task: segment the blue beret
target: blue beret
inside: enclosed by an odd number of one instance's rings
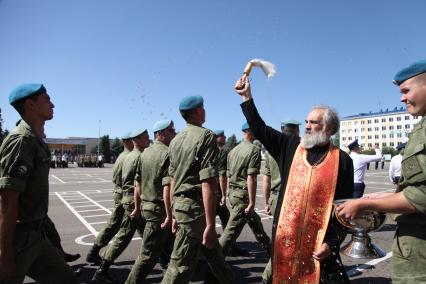
[[[172,121],[173,120],[167,119],[169,120],[160,120],[155,123],[153,127],[153,131],[154,133],[165,129],[171,125]]]
[[[403,143],[401,144],[400,144],[395,148],[399,151],[405,148],[406,144],[407,143]]]
[[[224,130],[215,130],[214,133],[216,136],[224,136]]]
[[[133,132],[130,134],[130,138],[133,139],[146,132],[147,132],[147,129],[140,129],[138,130],[137,130]]]
[[[47,92],[46,91],[45,87],[41,84],[37,83],[32,83],[30,84],[23,84],[17,87],[10,93],[9,98],[9,103],[12,104],[17,101],[28,97],[40,94]]]
[[[300,123],[299,121],[292,119],[288,120],[284,121],[283,120],[282,125],[297,126],[301,125],[301,121]]]
[[[397,85],[401,85],[406,80],[426,72],[426,60],[422,60],[416,62],[405,68],[401,70],[394,76],[393,83]]]
[[[355,148],[360,146],[358,143],[358,139],[355,140],[348,145],[349,150],[353,150]]]
[[[183,98],[180,103],[179,106],[179,110],[188,110],[195,109],[202,106],[203,106],[204,99],[200,96],[188,96],[184,98]]]
[[[131,137],[131,132],[129,132],[131,131],[127,132],[124,134],[123,135],[121,138],[122,140],[126,140],[131,138],[130,135]]]
[[[242,126],[241,129],[243,131],[250,129],[250,127],[246,121]]]

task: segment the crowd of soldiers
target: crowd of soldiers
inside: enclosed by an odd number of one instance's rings
[[[247,121],[242,127],[243,141],[227,153],[223,131],[214,132],[203,127],[206,116],[203,97],[199,96],[184,97],[179,104],[179,112],[187,124],[177,135],[172,120],[159,120],[153,127],[154,143],[150,146],[148,130],[144,128],[122,136],[124,150],[117,159],[113,172],[115,207],[106,226],[98,235],[86,258],[88,262],[99,265],[92,279],[95,283],[116,283],[109,273],[109,268],[125,249],[137,230],[142,239],[140,252],[125,283],[139,283],[149,275],[160,257],[165,254],[163,283],[189,283],[201,259],[207,263],[215,283],[237,283],[234,271],[225,259],[232,249],[245,224],[249,225],[259,243],[272,258],[263,276],[264,283],[350,283],[339,256],[340,245],[346,234],[331,213],[333,200],[352,198],[354,169],[350,156],[330,143],[330,138],[338,131],[339,121],[336,111],[327,106],[315,106],[307,116],[304,136],[300,139],[296,131],[292,134],[282,133],[266,125],[255,107],[247,75],[236,82],[235,91],[244,99],[241,108]],[[23,118],[0,146],[0,283],[22,283],[27,275],[41,283],[79,283],[78,277],[67,263],[67,254],[59,248],[57,231],[48,216],[50,151],[43,141],[45,122],[53,118],[53,104],[43,84],[24,84],[13,90],[8,100]],[[426,283],[424,247],[426,242],[425,140],[426,117],[416,126],[407,144],[402,165],[402,176],[396,193],[386,193],[379,197],[352,199],[336,207],[336,214],[348,220],[355,218],[365,209],[400,214],[396,220],[398,225],[393,248],[393,283]],[[420,61],[400,71],[394,78],[402,93],[401,100],[412,115],[426,116],[426,60]],[[265,146],[276,164],[270,159],[264,173],[269,188],[265,188],[265,212],[275,211],[272,234],[274,241],[273,246],[255,210],[257,180],[261,162],[260,148],[253,143],[256,138]],[[224,234],[218,238],[215,221],[217,212],[223,217]],[[275,179],[270,171],[278,166],[282,184],[275,189]],[[68,255],[68,260],[74,260],[79,255]],[[227,208],[227,197],[231,208]]]
[[[90,168],[96,167],[100,168],[104,167],[104,162],[103,155],[89,154],[84,154],[86,155],[81,154],[77,156],[77,163],[78,167],[92,167]]]

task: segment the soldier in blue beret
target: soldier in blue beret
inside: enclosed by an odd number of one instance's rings
[[[264,230],[260,217],[255,211],[255,206],[257,182],[257,176],[260,172],[261,158],[261,152],[260,147],[254,145],[255,137],[246,121],[241,128],[243,132],[243,141],[229,152],[227,164],[227,172],[229,183],[229,193],[228,195],[232,210],[228,223],[222,235],[219,240],[225,254],[229,253],[231,248],[235,243],[242,231],[246,223],[247,223],[253,232],[256,239],[268,253],[270,256],[271,244],[270,239]]]
[[[119,230],[124,216],[124,208],[122,202],[122,179],[121,179],[123,163],[128,154],[133,151],[134,146],[131,137],[132,132],[127,132],[121,137],[124,149],[118,156],[114,164],[112,181],[114,184],[113,196],[114,206],[110,217],[104,228],[97,235],[93,245],[86,258],[87,262],[99,265],[102,260],[99,254],[100,250],[104,247],[106,247]]]
[[[298,121],[293,119],[288,119],[290,120],[283,121],[281,125],[281,132],[287,135],[293,135],[298,137],[300,136],[300,132],[299,127],[301,124],[302,123]]]
[[[216,200],[215,193],[217,186],[217,170],[216,166],[217,152],[216,138],[213,132],[203,127],[205,120],[205,110],[203,104],[203,98],[199,96],[192,96],[183,98],[179,105],[179,109],[187,125],[171,142],[169,147],[170,165],[169,170],[171,190],[173,194],[173,222],[172,231],[177,233],[171,259],[162,281],[164,284],[176,283],[180,284],[189,283],[196,267],[200,253],[204,255],[219,283],[233,283],[235,278],[231,268],[225,261],[224,255],[218,242],[215,227],[215,212]]]
[[[1,200],[0,221],[0,283],[22,283],[26,275],[41,283],[79,283],[78,279],[74,273],[43,232],[46,224],[48,208],[49,186],[48,176],[49,172],[50,152],[43,140],[45,122],[52,119],[54,106],[43,84],[25,84],[19,86],[12,91],[9,97],[9,102],[18,112],[22,119],[4,140],[0,148],[0,196]]]
[[[348,219],[357,217],[363,210],[376,210],[382,212],[398,214],[395,218],[397,225],[392,251],[393,255],[393,262],[392,283],[396,284],[405,283],[426,283],[426,257],[425,253],[426,243],[426,165],[424,161],[426,161],[425,143],[426,139],[426,59],[412,64],[398,72],[394,78],[394,83],[399,86],[401,97],[401,102],[405,103],[407,110],[411,115],[423,117],[419,123],[415,125],[404,150],[402,161],[402,167],[401,176],[395,193],[387,193],[377,198],[361,199],[346,202],[336,209],[339,215]]]
[[[147,129],[143,128],[131,133],[130,137],[132,140],[134,146],[132,151],[124,158],[121,173],[121,182],[122,196],[121,203],[124,210],[123,217],[120,228],[106,248],[103,254],[101,264],[93,276],[92,281],[104,283],[114,283],[115,281],[109,273],[109,269],[112,264],[121,254],[125,250],[132,239],[136,229],[142,238],[145,225],[145,219],[141,217],[140,204],[136,204],[134,197],[135,187],[135,180],[140,179],[140,165],[141,155],[145,149],[149,146],[150,141]]]

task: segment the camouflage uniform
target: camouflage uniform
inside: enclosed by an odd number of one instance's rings
[[[247,188],[247,176],[259,173],[261,158],[260,149],[251,142],[243,141],[230,152],[228,156],[228,174],[230,191],[228,195],[232,208],[230,219],[219,242],[223,249],[225,254],[229,253],[230,249],[240,234],[245,224],[248,223],[259,243],[270,253],[270,239],[264,230],[259,216],[254,210],[248,218],[244,211],[247,207],[249,203],[249,194]]]
[[[172,141],[169,148],[170,162],[169,175],[173,177],[174,185],[173,214],[178,224],[176,237],[170,263],[161,283],[177,283],[181,284],[189,282],[197,264],[200,251],[202,251],[206,259],[209,263],[219,283],[234,283],[234,276],[232,270],[226,262],[220,246],[216,240],[212,249],[208,249],[202,245],[203,234],[206,224],[201,188],[201,182],[207,179],[217,177],[215,163],[217,152],[216,140],[214,134],[209,130],[194,125],[188,124],[188,126],[177,135]]]
[[[79,283],[78,279],[71,269],[65,262],[63,257],[46,237],[44,229],[48,208],[49,187],[48,176],[49,172],[50,154],[48,147],[29,125],[22,119],[19,124],[4,140],[0,148],[0,191],[11,190],[19,192],[19,206],[14,241],[16,270],[16,276],[4,283],[22,283],[26,275],[41,283]]]
[[[166,212],[163,197],[163,187],[170,184],[170,179],[168,175],[168,170],[170,162],[168,152],[168,147],[161,142],[155,141],[153,145],[145,150],[141,156],[140,166],[139,170],[141,174],[141,197],[142,201],[141,208],[146,224],[145,229],[143,233],[142,242],[139,255],[136,260],[128,277],[125,283],[137,283],[145,278],[151,272],[157,261],[162,249],[168,229],[165,230],[161,229],[161,224],[164,220],[166,216]]]
[[[265,160],[265,167],[263,170],[263,175],[270,177],[271,181],[270,182],[270,194],[268,202],[272,216],[275,216],[275,212],[280,188],[281,184],[281,178],[278,165],[276,161],[267,152]],[[262,279],[263,279],[265,283],[270,283],[272,280],[272,264],[270,258],[262,275]]]
[[[224,206],[220,206],[221,199],[222,197],[222,193],[220,187],[220,182],[218,178],[217,202],[216,209],[216,214],[219,216],[223,230],[224,231],[229,219],[230,215],[229,209],[228,208],[225,203],[225,205]],[[225,147],[221,147],[223,148],[219,148],[219,151],[217,159],[217,164],[218,172],[219,176],[226,176],[227,168],[227,157],[229,152],[227,148]]]
[[[421,121],[415,126],[405,147],[402,163],[402,176],[397,188],[397,192],[403,191],[403,193],[408,202],[417,209],[420,213],[398,215],[395,219],[397,223],[397,228],[393,244],[393,264],[392,283],[426,283],[426,274],[425,270],[426,264],[426,165],[426,151],[425,147],[426,135],[426,117],[423,117]]]

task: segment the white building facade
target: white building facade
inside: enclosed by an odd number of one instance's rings
[[[358,139],[358,143],[365,149],[373,148],[374,145],[378,144],[380,148],[387,147],[397,147],[399,144],[404,143],[408,140],[408,134],[412,131],[413,127],[422,117],[414,117],[401,107],[390,110],[386,109],[376,113],[361,113],[357,115],[348,116],[341,119],[340,124],[340,143],[341,147],[345,147],[356,139]]]

